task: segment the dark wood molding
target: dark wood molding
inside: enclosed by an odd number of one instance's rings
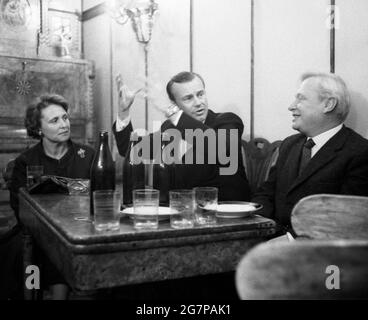
[[[193,0],[190,0],[190,26],[189,43],[189,47],[190,45],[189,52],[190,56],[189,57],[190,67],[190,71],[193,72],[193,18]]]
[[[85,11],[83,11],[82,16],[82,22],[84,22],[94,18],[103,14],[106,12],[106,7],[105,3],[101,3],[101,4],[95,6]]]
[[[331,4],[330,6],[331,10],[330,15],[330,29],[330,71],[331,73],[335,73],[335,44],[336,40],[335,38],[336,28],[335,30],[336,17],[335,4],[335,0],[331,0]]]
[[[77,16],[80,21],[82,16],[81,12],[77,11],[78,10],[72,11],[68,10],[64,10],[53,8],[48,8],[48,11],[55,12],[63,13],[68,14],[75,15]]]
[[[115,80],[116,75],[114,73],[114,47],[113,32],[113,28],[111,19],[109,19],[109,54],[110,82],[110,122],[109,127],[112,128],[116,116],[114,112],[114,100]],[[111,134],[110,138],[110,142],[112,146],[114,144],[113,139],[114,139]]]
[[[251,62],[250,83],[250,139],[254,139],[254,124],[255,120],[254,118],[255,116],[254,111],[255,91],[254,93],[255,85],[255,51],[254,47],[255,41],[255,33],[254,12],[254,4],[255,6],[254,0],[252,0],[251,3],[251,22],[250,20],[251,28]]]
[[[35,57],[37,56],[32,57],[28,56],[23,56],[25,57],[14,55],[4,54],[0,54],[0,58],[20,59],[25,61],[28,63],[32,63],[32,62],[36,63],[40,61],[44,61],[49,62],[51,61],[56,63],[77,64],[87,64],[87,66],[90,62],[88,60],[71,58],[69,59],[62,58],[58,57]],[[0,67],[1,69],[1,64]]]

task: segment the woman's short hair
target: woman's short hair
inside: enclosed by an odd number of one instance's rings
[[[350,97],[348,89],[345,82],[342,78],[335,74],[329,73],[306,73],[301,76],[301,82],[309,78],[316,78],[318,82],[318,87],[320,99],[321,101],[326,98],[334,98],[338,101],[335,109],[335,113],[339,120],[343,121],[347,118],[350,108]]]
[[[172,92],[172,87],[174,83],[184,83],[189,82],[196,78],[196,77],[200,79],[203,84],[205,88],[205,84],[203,78],[198,74],[193,72],[183,71],[173,76],[167,84],[166,89],[167,94],[171,101],[175,102],[175,98]]]
[[[27,107],[26,114],[24,121],[24,124],[27,131],[28,136],[37,139],[41,139],[42,136],[40,132],[41,124],[41,111],[50,105],[56,105],[60,106],[67,112],[69,107],[68,103],[65,98],[59,95],[55,94],[46,94],[37,98]]]

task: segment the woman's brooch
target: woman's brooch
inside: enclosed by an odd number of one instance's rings
[[[80,150],[76,153],[82,158],[85,158],[85,150],[81,148],[82,149],[78,149]]]

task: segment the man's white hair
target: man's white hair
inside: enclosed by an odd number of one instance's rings
[[[317,81],[320,99],[322,100],[328,98],[334,98],[338,101],[335,109],[335,113],[338,118],[343,122],[347,118],[350,108],[350,97],[348,89],[345,83],[342,78],[334,74],[330,73],[315,73],[312,72],[308,73],[304,73],[301,77],[302,82],[310,78],[315,78]]]

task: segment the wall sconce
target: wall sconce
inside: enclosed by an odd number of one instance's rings
[[[132,24],[133,29],[136,35],[138,42],[145,44],[148,44],[151,39],[155,16],[158,10],[158,4],[153,0],[129,0],[131,1],[123,0],[113,0],[111,4],[111,1],[109,7],[110,14],[115,21],[119,24],[124,25],[130,20]]]

